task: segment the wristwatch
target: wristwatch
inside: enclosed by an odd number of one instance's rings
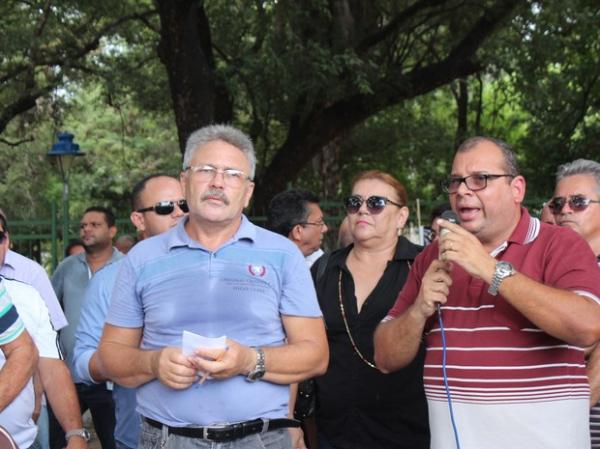
[[[85,428],[81,428],[77,429],[74,429],[69,431],[65,434],[65,438],[68,442],[71,437],[78,436],[84,439],[86,442],[90,440],[90,435],[89,431]]]
[[[492,280],[487,292],[494,296],[498,295],[498,289],[503,280],[507,278],[516,274],[516,270],[514,268],[512,264],[506,261],[498,261],[495,267],[495,271]]]
[[[258,348],[254,348],[257,353],[257,361],[255,366],[247,375],[246,380],[250,382],[254,382],[262,378],[265,374],[265,356],[264,352],[262,348],[257,347]]]

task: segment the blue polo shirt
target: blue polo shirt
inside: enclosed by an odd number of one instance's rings
[[[72,372],[74,383],[84,383],[90,385],[96,383],[89,372],[89,361],[97,349],[108,310],[110,305],[111,295],[119,269],[123,259],[121,258],[115,262],[104,266],[92,277],[86,290],[81,309],[81,313],[75,336],[75,344],[73,354],[73,368]],[[137,448],[139,438],[140,418],[136,411],[136,397],[135,389],[114,384],[113,395],[115,406],[115,422],[114,439],[129,448]]]
[[[181,347],[182,334],[184,330],[211,337],[225,336],[248,346],[282,346],[286,337],[280,315],[311,317],[321,317],[312,280],[304,259],[297,246],[284,237],[254,225],[242,216],[239,229],[232,238],[215,251],[210,251],[188,236],[184,227],[188,217],[170,231],[140,242],[128,253],[117,278],[107,322],[116,326],[134,328],[143,327],[141,349],[158,349],[166,346]],[[172,426],[197,426],[244,421],[262,417],[272,419],[286,417],[288,413],[289,386],[264,381],[249,383],[240,375],[224,380],[209,380],[202,384],[196,383],[184,390],[174,390],[155,380],[142,385],[137,392],[138,410],[142,415]]]

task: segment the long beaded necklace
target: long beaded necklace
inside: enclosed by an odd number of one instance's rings
[[[346,315],[342,297],[342,270],[340,270],[338,280],[338,296],[340,309],[346,331],[350,341],[352,347],[355,352],[364,363],[368,366],[374,369],[378,369],[376,365],[365,358],[357,346],[353,337],[350,330]],[[407,261],[409,272],[412,266],[409,261]]]

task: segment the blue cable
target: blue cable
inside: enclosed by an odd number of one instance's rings
[[[447,397],[450,416],[454,434],[457,449],[461,448],[459,439],[458,430],[455,421],[451,396],[446,369],[446,361],[447,353],[446,338],[441,309],[439,302],[437,308],[439,323],[441,332],[442,342],[442,354],[443,358],[442,363],[443,379]]]

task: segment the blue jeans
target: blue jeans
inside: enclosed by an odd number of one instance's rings
[[[151,426],[143,420],[141,427],[139,449],[292,449],[290,434],[287,429],[281,429],[255,434],[236,440],[225,442],[219,442],[198,438],[191,438],[172,434],[168,435],[167,428],[159,429]]]

